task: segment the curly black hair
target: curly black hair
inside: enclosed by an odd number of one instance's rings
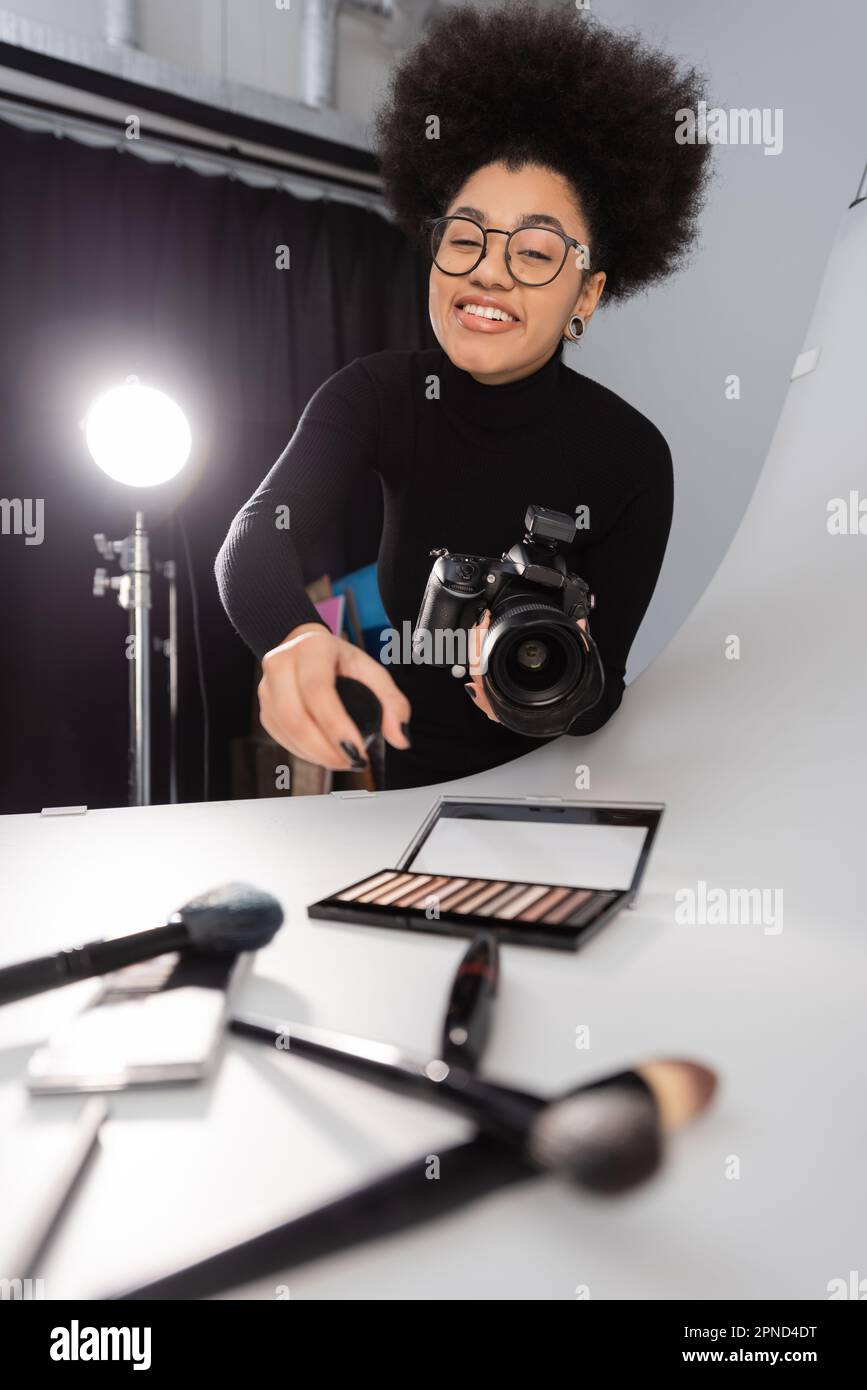
[[[372,125],[386,200],[398,225],[421,250],[428,245],[423,218],[442,215],[467,178],[479,167],[498,160],[514,172],[531,162],[566,177],[590,228],[592,269],[606,271],[605,297],[619,301],[680,269],[696,236],[710,168],[711,145],[675,142],[675,113],[684,108],[696,111],[706,79],[694,66],[679,70],[674,57],[646,45],[638,31],[614,31],[565,0],[560,8],[538,9],[526,0],[513,0],[487,12],[464,6],[436,14],[422,39],[397,62]],[[431,116],[439,118],[439,138],[427,138]]]

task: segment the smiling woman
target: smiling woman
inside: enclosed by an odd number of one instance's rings
[[[398,223],[430,260],[429,314],[438,347],[424,351],[389,350],[351,361],[314,393],[286,450],[234,521],[216,563],[221,595],[236,629],[263,662],[260,702],[263,726],[287,749],[332,769],[360,763],[361,736],[334,691],[338,674],[369,684],[382,702],[388,787],[410,786],[460,777],[514,759],[540,742],[497,721],[483,652],[498,634],[481,585],[474,626],[477,653],[464,686],[436,665],[384,664],[332,636],[304,592],[303,550],[366,471],[379,474],[385,502],[377,577],[392,629],[414,620],[430,574],[432,548],[447,546],[469,560],[503,555],[512,546],[535,609],[552,599],[539,577],[559,570],[565,592],[579,575],[593,593],[592,635],[604,669],[604,693],[574,717],[565,732],[581,736],[602,727],[622,701],[627,656],[656,585],[670,530],[673,502],[672,454],[657,427],[616,394],[562,362],[563,344],[582,340],[602,298],[614,303],[674,272],[694,240],[708,172],[709,146],[675,142],[675,113],[701,99],[699,75],[633,37],[614,33],[584,11],[512,3],[483,13],[464,6],[441,13],[397,66],[375,124],[385,195]],[[581,520],[558,549],[539,533],[522,550],[522,525],[531,505]],[[546,647],[534,640],[532,700],[544,704]],[[589,616],[570,610],[569,640],[580,668]],[[292,531],[275,526],[276,509],[290,508]]]
[[[443,218],[431,219],[430,317],[437,339],[453,361],[487,385],[503,385],[540,368],[548,359],[566,323],[572,339],[580,338],[600,299],[606,280],[605,270],[591,271],[590,230],[565,177],[538,163],[526,163],[517,170],[498,159],[473,172],[462,186],[457,204]],[[510,335],[497,349],[467,337],[467,333]],[[548,209],[544,212],[518,211],[524,205]]]
[[[462,195],[485,197],[488,211],[461,201],[443,217],[426,219],[432,228],[430,249],[434,270],[430,284],[430,315],[436,336],[451,358],[487,384],[505,384],[544,364],[565,319],[580,318],[581,329],[571,337],[580,337],[599,300],[606,278],[604,271],[594,275],[585,288],[585,272],[591,271],[589,247],[565,229],[571,221],[586,239],[589,234],[566,179],[539,165],[529,163],[514,171],[504,162],[494,162],[475,172],[462,187]],[[488,334],[515,333],[514,349],[501,358],[485,350],[478,353],[456,333],[448,333],[453,327]],[[518,198],[547,207],[547,212],[521,212],[508,227],[494,225],[498,215],[489,208],[514,208]],[[470,276],[477,285],[502,283],[510,289],[498,297],[466,286]]]

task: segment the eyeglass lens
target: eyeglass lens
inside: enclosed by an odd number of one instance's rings
[[[564,262],[567,248],[561,236],[552,230],[541,227],[529,227],[512,232],[506,242],[512,276],[526,284],[542,284],[553,278]],[[478,225],[466,219],[455,218],[441,220],[434,225],[432,235],[432,256],[438,268],[448,274],[468,273],[479,263],[484,246],[484,236]]]

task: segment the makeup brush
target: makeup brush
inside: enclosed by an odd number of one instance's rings
[[[125,1300],[192,1299],[209,1297],[278,1272],[282,1276],[304,1264],[452,1213],[494,1192],[542,1174],[536,1160],[488,1135],[482,1134],[440,1151],[439,1181],[427,1180],[427,1159],[421,1158],[336,1200],[145,1285],[112,1296]],[[624,1167],[634,1172],[637,1165],[615,1152],[626,1142],[637,1142],[643,1154],[648,1151],[642,1120],[636,1127],[623,1112],[628,1095],[652,1094],[659,1126],[665,1130],[681,1127],[708,1105],[717,1083],[713,1073],[693,1062],[653,1062],[584,1087],[571,1098],[583,1095],[591,1102],[584,1125],[578,1127],[577,1139],[587,1147],[585,1165],[599,1191],[615,1191],[607,1180],[599,1184],[600,1164],[611,1160],[622,1174]],[[542,1139],[546,1145],[559,1143],[557,1127]],[[573,1150],[577,1127],[571,1125],[570,1146]],[[606,1117],[603,1106],[611,1103],[611,1113]]]
[[[259,949],[272,939],[283,920],[282,908],[274,897],[245,883],[229,883],[196,897],[175,912],[163,926],[123,937],[95,941],[50,955],[21,962],[0,969],[0,1004],[5,1003],[85,979],[110,973],[129,965],[170,952],[191,949],[199,952],[225,954]]]
[[[422,1061],[388,1045],[300,1025],[283,1026],[257,1016],[238,1014],[229,1023],[236,1032],[275,1046],[279,1037],[282,1050],[314,1060],[356,1078],[372,1081],[394,1092],[427,1101],[463,1115],[541,1170],[558,1173],[595,1192],[622,1192],[648,1178],[661,1162],[663,1132],[687,1122],[708,1104],[717,1085],[714,1073],[700,1064],[683,1060],[656,1061],[610,1076],[550,1100],[481,1079],[462,1066],[450,1066],[440,1059]]]
[[[335,680],[336,691],[348,713],[355,723],[362,737],[363,745],[365,749],[377,733],[381,731],[382,709],[380,701],[371,688],[362,682],[350,677],[338,676]]]
[[[539,1172],[507,1148],[482,1134],[467,1142],[444,1149],[439,1154],[438,1181],[428,1181],[428,1160],[423,1157],[366,1184],[316,1210],[126,1295],[130,1298],[202,1298],[280,1269],[284,1271],[377,1236],[392,1234],[457,1210],[473,1200]],[[442,1033],[443,1059],[475,1069],[486,1047],[499,979],[499,953],[497,940],[490,932],[479,932],[463,954],[453,978]]]
[[[498,1190],[539,1175],[537,1169],[489,1136],[482,1135],[438,1151],[439,1173],[436,1181],[428,1178],[429,1159],[422,1156],[326,1204],[146,1284],[106,1296],[110,1300],[191,1300],[211,1297],[278,1272],[281,1277],[293,1269],[378,1238],[393,1235],[454,1212]]]

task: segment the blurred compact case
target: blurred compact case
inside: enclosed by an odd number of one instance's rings
[[[529,797],[520,799],[441,797],[434,805],[395,868],[379,868],[307,908],[309,918],[468,937],[485,928],[504,942],[574,951],[624,907],[634,905],[665,803],[591,802]]]

